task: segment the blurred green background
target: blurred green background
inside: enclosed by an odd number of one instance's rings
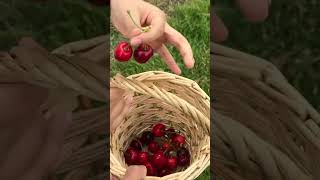
[[[215,5],[217,14],[223,19],[229,30],[229,39],[223,44],[242,51],[248,53],[267,59],[277,66],[293,86],[297,88],[304,97],[319,111],[320,109],[320,20],[320,1],[314,0],[303,1],[299,0],[273,0],[271,5],[268,19],[264,23],[255,24],[249,23],[244,19],[236,5],[234,0],[217,0]]]

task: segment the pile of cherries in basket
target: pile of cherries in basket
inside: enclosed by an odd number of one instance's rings
[[[183,168],[188,166],[190,162],[190,154],[188,150],[185,146],[185,137],[178,132],[172,128],[166,128],[165,124],[158,123],[153,126],[152,131],[144,131],[141,136],[132,140],[128,148],[124,153],[125,161],[128,165],[145,165],[147,169],[147,176],[155,176],[162,177],[176,172],[178,168]]]

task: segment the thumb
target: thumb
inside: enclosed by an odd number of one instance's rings
[[[136,46],[142,43],[146,43],[147,44],[154,41],[162,36],[164,32],[166,21],[166,15],[160,10],[156,11],[153,11],[148,15],[146,24],[149,24],[151,28],[149,31],[142,33],[138,34],[138,35],[131,38],[131,45]]]
[[[147,171],[145,166],[129,166],[122,180],[140,180],[145,178],[146,176]]]

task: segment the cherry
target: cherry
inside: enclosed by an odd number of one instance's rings
[[[165,130],[166,126],[163,124],[159,123],[157,124],[153,127],[152,132],[155,137],[161,137],[165,134]]]
[[[171,147],[169,143],[168,142],[165,142],[162,144],[162,148],[160,148],[164,151],[168,151],[167,150],[171,149]]]
[[[156,169],[150,162],[146,162],[144,165],[146,166],[147,172],[147,176],[155,176],[156,174]]]
[[[141,144],[138,140],[134,140],[130,143],[130,147],[131,147],[137,150],[141,150],[142,149]]]
[[[120,42],[116,47],[114,52],[114,56],[118,61],[123,62],[129,61],[132,56],[133,51],[131,45],[127,42]]]
[[[177,158],[175,157],[169,157],[167,160],[167,166],[166,164],[167,169],[174,171],[177,167]]]
[[[137,62],[141,64],[148,62],[149,60],[153,55],[153,50],[149,45],[145,44],[141,44],[135,49],[134,53],[134,57]]]
[[[184,148],[186,147],[182,147],[178,149],[177,154],[178,157],[183,156],[189,156],[190,158],[190,155],[188,149]]]
[[[171,174],[170,173],[172,172],[170,170],[166,169],[161,169],[160,171],[159,169],[158,176],[161,177]]]
[[[131,148],[128,148],[124,154],[125,160],[125,162],[129,165],[135,165],[137,164],[138,156],[139,152],[135,149]]]
[[[181,166],[185,166],[189,164],[190,162],[190,157],[188,156],[180,156],[179,158],[178,156],[177,162],[178,160],[178,165]]]
[[[143,165],[148,162],[149,158],[149,154],[147,152],[141,151],[143,152],[139,152],[138,157],[138,163],[142,165]]]
[[[143,132],[143,133],[140,139],[140,142],[144,144],[149,144],[152,140],[153,142],[154,137],[152,132],[150,131],[147,131]]]
[[[190,162],[190,156],[189,151],[184,147],[182,147],[177,151],[177,155],[178,159],[177,159],[179,167],[180,166],[185,166],[189,164]]]
[[[162,151],[159,151],[157,152],[152,156],[151,161],[152,164],[159,169],[161,169],[165,167],[167,163],[167,159]]]
[[[185,144],[185,137],[181,135],[178,134],[178,135],[173,136],[172,139],[173,144],[175,144],[175,145],[180,147]]]
[[[153,141],[151,141],[148,146],[148,150],[153,153],[157,152],[159,149],[159,144],[158,146],[157,142]]]

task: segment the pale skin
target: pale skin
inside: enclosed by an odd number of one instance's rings
[[[46,101],[48,94],[47,89],[23,83],[8,84],[6,78],[0,77],[0,118],[0,179],[40,180],[56,167],[62,147],[64,135],[71,123],[71,112],[62,110],[58,108],[53,108],[48,112],[42,111],[42,106]],[[168,65],[171,70],[178,75],[181,71],[165,45],[168,43],[172,44],[178,48],[184,61],[186,67],[191,68],[194,66],[194,61],[191,48],[185,37],[171,27],[167,23],[164,13],[156,7],[141,0],[128,0],[127,4],[122,2],[126,0],[117,0],[111,1],[112,9],[112,20],[120,32],[130,39],[132,44],[136,45],[142,42],[150,44],[160,55]],[[130,111],[132,100],[132,95],[125,92],[114,87],[110,88],[110,126],[112,132],[118,126],[126,115]],[[253,22],[263,21],[268,15],[268,0],[237,0],[238,3],[243,13],[247,19]],[[213,31],[216,42],[221,42],[227,38],[228,30],[221,20],[214,16]],[[131,166],[127,170],[124,180],[134,180],[143,179],[146,174],[146,170],[144,166]],[[141,33],[139,29],[134,26],[128,17],[126,12],[129,8],[134,18],[138,20],[138,23],[145,25],[152,25],[152,30],[147,33]],[[22,41],[22,45],[42,49],[33,41],[29,39]],[[19,51],[14,51],[10,54],[15,58],[19,58]],[[8,53],[0,53],[1,56],[8,56]]]

